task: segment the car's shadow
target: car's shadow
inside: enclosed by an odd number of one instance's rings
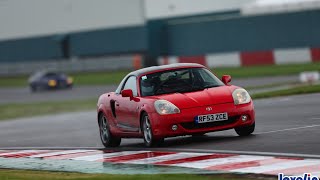
[[[221,143],[225,143],[234,141],[238,141],[241,139],[245,139],[252,138],[254,135],[249,136],[245,137],[235,136],[229,135],[231,136],[220,136],[208,135],[204,135],[202,136],[189,136],[172,138],[166,139],[164,143],[160,146],[163,147],[177,147],[194,145],[196,146],[200,146],[203,144],[209,144],[213,145]]]
[[[234,135],[220,135],[208,134],[210,135],[194,136],[182,136],[171,138],[166,138],[164,142],[158,146],[150,148],[146,148],[143,143],[142,139],[139,143],[135,142],[123,144],[119,145],[121,146],[116,148],[112,148],[110,149],[125,150],[131,150],[150,149],[157,149],[162,148],[166,149],[183,148],[201,149],[203,147],[209,145],[214,149],[214,147],[216,147],[221,143],[228,143],[242,140],[246,139],[247,140],[257,137],[254,134],[249,136],[243,137],[238,136]]]

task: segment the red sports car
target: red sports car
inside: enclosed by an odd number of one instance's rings
[[[100,96],[97,104],[98,122],[101,140],[105,147],[112,147],[119,146],[121,142],[121,138],[143,138],[146,146],[150,147],[163,142],[164,138],[185,135],[201,135],[209,132],[225,130],[234,128],[237,134],[241,136],[246,136],[251,134],[255,128],[255,117],[254,106],[250,96],[246,90],[242,88],[228,84],[231,80],[230,75],[224,75],[221,82],[209,69],[201,65],[190,63],[179,63],[175,64],[150,67],[131,72],[123,79],[115,92],[106,93]]]

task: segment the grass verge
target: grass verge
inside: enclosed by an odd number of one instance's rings
[[[29,103],[23,104],[19,103],[5,104],[1,104],[0,107],[0,120],[10,119],[22,117],[29,117],[37,115],[53,114],[57,113],[66,112],[73,112],[77,111],[95,109],[97,101],[97,99],[89,99],[85,100],[76,100],[72,101],[54,102],[45,102]]]
[[[320,92],[320,86],[319,84],[317,85],[307,85],[299,86],[288,89],[278,90],[269,92],[265,92],[261,93],[253,94],[252,97],[254,99],[269,98],[274,97],[285,96],[294,95],[303,94],[316,93]]]
[[[157,180],[252,180],[257,178],[255,177],[248,177],[237,175],[239,176],[233,175],[200,175],[178,174],[170,175],[166,174],[144,175],[123,175],[101,174],[87,174],[79,173],[57,172],[40,171],[18,170],[12,170],[0,169],[0,179],[5,179],[5,180],[9,179],[20,180],[20,179],[27,180],[44,180],[42,179],[51,180],[84,180],[88,179],[93,180],[111,180],[115,179],[120,180],[133,180],[137,179],[142,180],[150,180],[148,179]],[[265,178],[258,178],[262,180]]]
[[[274,76],[295,74],[299,73],[303,71],[320,71],[320,63],[309,63],[305,64],[301,64],[281,65],[257,66],[248,67],[214,68],[213,71],[218,77],[220,77],[225,74],[229,74],[235,78],[245,78],[267,76]],[[97,85],[118,84],[122,79],[129,71],[115,71],[113,72],[101,72],[75,73],[70,75],[74,77],[75,85]],[[20,76],[18,77],[0,77],[0,87],[12,87],[27,86],[27,82],[28,76]]]
[[[94,110],[96,106],[97,99],[93,99],[81,100],[53,102],[44,102],[32,103],[20,104],[16,103],[12,104],[4,104],[0,105],[0,120],[12,119],[22,117],[29,117],[38,115],[53,114],[67,112],[73,112],[85,110]],[[305,85],[287,89],[274,91],[254,94],[252,96],[253,99],[268,98],[272,97],[285,96],[312,93],[316,93],[320,92],[320,85]]]

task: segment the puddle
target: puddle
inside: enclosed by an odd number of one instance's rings
[[[0,158],[0,168],[19,169],[37,170],[56,171],[72,172],[91,173],[121,174],[213,174],[218,172],[204,170],[191,168],[170,167],[166,166],[150,165],[137,165],[123,164],[119,164],[100,162],[77,161],[73,160],[49,160],[37,158]]]

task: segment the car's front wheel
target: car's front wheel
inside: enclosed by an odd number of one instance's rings
[[[121,142],[121,138],[113,136],[111,132],[110,131],[110,127],[107,119],[105,115],[103,114],[101,114],[99,118],[99,126],[100,136],[102,143],[105,147],[115,147],[119,146]]]
[[[255,123],[252,124],[252,125],[240,127],[235,128],[236,133],[240,136],[247,136],[253,133],[255,129]]]
[[[165,140],[162,138],[157,138],[159,139],[154,138],[152,130],[152,126],[150,122],[149,116],[145,113],[142,117],[142,129],[144,141],[145,146],[150,147],[160,145]]]
[[[42,90],[43,89],[41,85],[39,84],[30,84],[30,88],[31,92],[37,92]]]
[[[30,88],[31,92],[36,92],[38,90],[36,86],[32,86],[31,84]]]

